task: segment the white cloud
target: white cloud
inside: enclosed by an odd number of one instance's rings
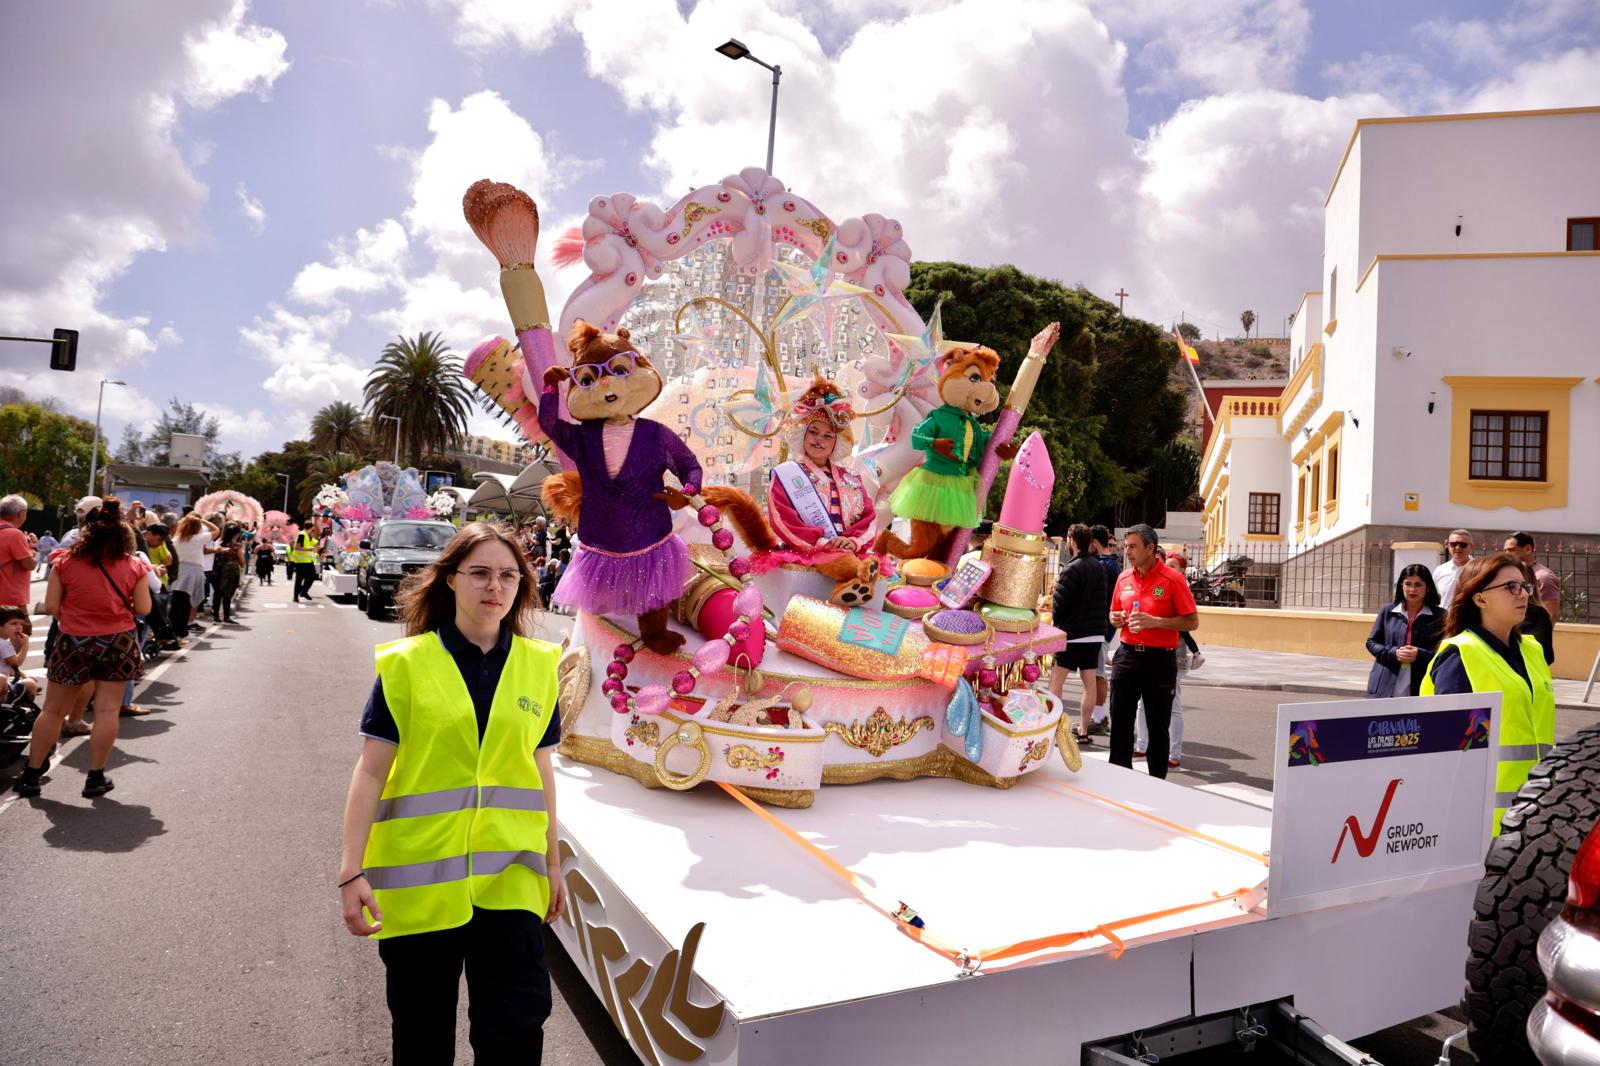
[[[1479,111],[1538,109],[1592,104],[1600,100],[1600,46],[1587,49],[1574,48],[1549,58],[1516,64],[1506,73],[1473,91],[1462,106],[1462,110]]]
[[[296,300],[318,306],[331,306],[345,294],[372,294],[399,287],[404,280],[409,241],[403,227],[395,219],[384,219],[371,230],[358,229],[353,239],[337,241],[331,245],[332,261],[311,263],[302,268],[292,283],[291,294]]]
[[[1144,92],[1200,89],[1211,92],[1288,87],[1309,41],[1312,17],[1308,3],[1299,0],[1140,0],[1095,0],[1094,9],[1114,34],[1129,41],[1133,66],[1141,72]]]
[[[265,100],[273,83],[290,65],[285,56],[287,42],[279,31],[245,22],[248,9],[247,0],[236,0],[227,14],[188,39],[185,45],[190,67],[182,92],[188,102],[200,108],[209,108],[242,93],[251,92]]]
[[[100,377],[117,377],[156,349],[146,316],[112,314],[103,308],[105,293],[139,256],[195,239],[199,231],[198,211],[208,192],[174,143],[186,106],[213,106],[239,90],[262,91],[283,68],[259,60],[265,38],[281,36],[248,22],[244,5],[213,0],[178,6],[62,2],[21,6],[6,16],[7,62],[0,66],[0,142],[7,146],[8,165],[0,171],[0,320],[34,333],[63,325],[81,330],[79,372],[51,373],[43,361],[5,360],[0,380],[36,395],[55,395],[75,414],[93,415]],[[159,407],[132,388],[109,388],[106,397],[107,421],[154,418]],[[244,65],[231,81],[218,70],[225,56]]]
[[[303,416],[328,403],[341,400],[359,404],[367,370],[337,348],[336,337],[351,320],[348,308],[339,307],[325,314],[300,315],[274,304],[266,317],[259,316],[239,331],[245,345],[275,368],[262,386]]]
[[[235,186],[235,194],[239,209],[253,229],[259,236],[264,231],[267,215],[263,205],[260,200],[251,196],[248,192],[245,183],[241,181]]]
[[[220,443],[224,451],[238,451],[247,458],[283,439],[275,433],[279,428],[270,416],[256,407],[243,412],[227,405],[196,401],[193,406],[207,415],[216,418],[221,427]]]

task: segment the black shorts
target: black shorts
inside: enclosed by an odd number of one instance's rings
[[[1105,644],[1098,642],[1068,643],[1065,650],[1057,656],[1057,663],[1070,670],[1097,670],[1100,663],[1100,656]]]

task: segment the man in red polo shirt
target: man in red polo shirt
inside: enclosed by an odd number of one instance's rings
[[[31,579],[35,566],[36,539],[20,528],[27,519],[28,501],[20,495],[8,495],[0,499],[0,604],[29,608]]]
[[[1192,631],[1198,627],[1198,612],[1185,578],[1158,560],[1155,531],[1147,524],[1131,526],[1123,539],[1128,567],[1121,572],[1113,592],[1109,619],[1120,630],[1121,644],[1113,660],[1111,672],[1110,715],[1111,721],[1110,762],[1132,768],[1137,708],[1143,699],[1149,735],[1148,764],[1150,775],[1165,779],[1168,768],[1170,719],[1176,681],[1176,652],[1180,632]]]

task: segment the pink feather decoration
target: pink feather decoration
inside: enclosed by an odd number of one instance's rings
[[[537,206],[529,195],[509,184],[482,179],[469,186],[463,198],[463,211],[467,222],[481,242],[492,252],[503,267],[532,266],[539,232],[539,219]]]
[[[559,270],[574,265],[583,259],[586,244],[580,226],[573,226],[559,236],[552,247],[551,254],[552,262]]]

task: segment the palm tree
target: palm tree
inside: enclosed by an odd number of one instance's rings
[[[396,429],[392,418],[398,418],[403,452],[414,466],[425,453],[443,451],[458,444],[466,434],[472,402],[461,371],[461,365],[435,332],[423,332],[413,339],[401,337],[387,345],[363,388],[367,413],[371,418],[377,451],[392,451]]]
[[[360,409],[353,404],[343,401],[336,401],[325,406],[316,413],[311,422],[311,441],[317,448],[337,454],[349,449],[359,451],[364,449],[367,421]]]
[[[1247,309],[1241,313],[1240,318],[1241,324],[1243,325],[1245,339],[1249,338],[1251,329],[1257,320],[1257,316],[1253,311]]]
[[[366,461],[354,454],[334,452],[317,456],[308,468],[307,473],[298,486],[299,509],[301,513],[310,513],[316,495],[324,484],[338,484],[343,475],[366,465]]]

